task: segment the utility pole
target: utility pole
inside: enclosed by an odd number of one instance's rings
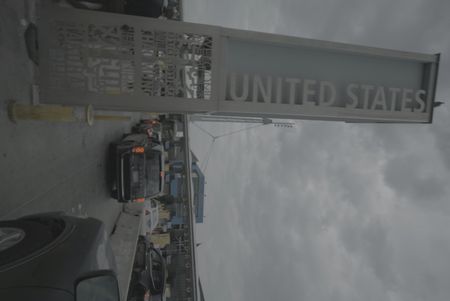
[[[260,124],[264,125],[271,124],[276,127],[280,127],[291,128],[295,126],[295,123],[291,122],[283,121],[273,121],[272,119],[263,117],[252,117],[230,116],[215,115],[203,114],[194,114],[190,116],[190,120],[194,122],[198,121],[199,122],[219,122],[242,123],[247,123]]]
[[[279,121],[274,121],[271,119],[263,117],[252,117],[230,116],[215,115],[203,114],[195,114],[190,116],[190,120],[194,126],[195,126],[200,130],[207,135],[211,137],[211,143],[207,151],[206,155],[206,159],[201,165],[200,167],[205,173],[207,168],[208,164],[213,148],[214,143],[219,139],[228,136],[232,135],[258,127],[268,125],[273,125],[274,127],[291,128],[295,126],[295,122]],[[252,125],[236,130],[219,135],[215,135],[199,125],[197,122],[220,122],[252,124]]]

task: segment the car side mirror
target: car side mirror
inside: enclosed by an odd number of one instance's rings
[[[117,279],[115,275],[111,272],[106,271],[103,273],[99,273],[88,276],[81,279],[76,283],[75,296],[75,301],[120,301],[120,297],[119,292]]]

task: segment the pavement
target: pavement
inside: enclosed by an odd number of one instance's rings
[[[92,126],[82,123],[64,123],[40,121],[21,121],[14,123],[9,120],[7,112],[7,104],[11,100],[26,104],[32,104],[31,88],[35,80],[35,68],[27,55],[23,35],[27,25],[33,14],[33,0],[2,0],[0,6],[0,158],[0,220],[17,218],[24,215],[50,211],[62,211],[74,215],[97,217],[106,223],[107,229],[111,230],[122,207],[116,200],[110,198],[107,177],[108,164],[106,154],[109,143],[120,138],[124,132],[129,132],[131,125],[142,116],[137,113],[118,113],[132,117],[132,121],[98,121]]]

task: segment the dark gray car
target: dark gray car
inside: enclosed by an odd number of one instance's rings
[[[119,301],[119,295],[113,254],[102,222],[92,218],[79,218],[71,217],[58,213],[46,213],[8,221],[0,221],[0,300],[16,301],[29,300],[56,300],[60,301],[73,300]]]
[[[145,198],[154,197],[160,195],[164,189],[164,165],[165,161],[163,148],[160,144],[152,142],[148,135],[143,133],[133,133],[124,135],[123,139],[110,145],[110,155],[113,161],[112,164],[113,169],[112,174],[114,175],[112,191],[112,197],[117,199],[120,202],[143,202]]]
[[[167,272],[166,263],[164,258],[159,250],[155,249],[145,236],[140,236],[138,242],[138,248],[137,246],[129,293],[127,300],[130,301],[153,300],[155,301],[160,300],[165,300],[164,295],[167,277]]]

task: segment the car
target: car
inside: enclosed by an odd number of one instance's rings
[[[68,216],[61,213],[44,213],[24,217],[14,220],[0,221],[0,300],[17,301],[27,300],[68,301],[80,300],[87,301],[93,300],[100,301],[106,300],[119,301],[119,293],[115,261],[103,223],[95,218],[80,218]]]
[[[161,126],[162,137],[164,140],[173,141],[180,141],[180,139],[184,137],[184,125],[182,121],[181,120],[180,121],[178,116],[170,114],[165,114],[167,115],[160,115],[159,118]]]
[[[174,16],[175,12],[173,8],[168,6],[168,0],[129,0],[125,2],[124,11],[126,14],[147,17],[156,18],[163,17],[163,16],[170,19]]]
[[[171,144],[168,138],[167,130],[172,126],[172,122],[167,122],[167,118],[163,118],[161,121],[158,119],[146,119],[142,120],[132,128],[132,132],[137,133],[147,133],[150,139],[154,142],[162,145],[165,151],[169,150]]]
[[[151,141],[158,144],[162,144],[162,124],[156,119],[143,119],[137,124],[133,126],[132,131],[134,133],[142,133],[147,134],[147,135]]]
[[[161,195],[164,189],[164,167],[165,161],[163,148],[160,144],[152,142],[146,134],[140,133],[133,133],[124,135],[123,139],[110,145],[110,150],[113,163],[113,176],[111,196],[121,202],[144,202],[146,198],[149,198]]]
[[[153,231],[157,226],[159,222],[159,205],[158,201],[152,198],[153,199],[146,200],[144,203],[144,215],[142,221],[141,231],[141,235],[144,235],[151,234]]]
[[[151,282],[150,283],[149,289],[152,296],[158,295],[162,295],[165,289],[167,277],[167,272],[165,260],[161,253],[158,249],[151,248],[149,254],[151,264],[150,267]]]
[[[127,300],[130,301],[135,301],[148,300],[150,292],[148,287],[149,279],[149,260],[147,255],[150,247],[148,240],[143,236],[139,236],[134,259],[133,270],[131,277]]]
[[[165,300],[164,295],[167,276],[167,270],[165,260],[160,251],[154,248],[145,236],[140,236],[138,241],[132,275],[130,283],[130,287],[127,299],[129,301],[154,300],[152,301],[161,300]]]

